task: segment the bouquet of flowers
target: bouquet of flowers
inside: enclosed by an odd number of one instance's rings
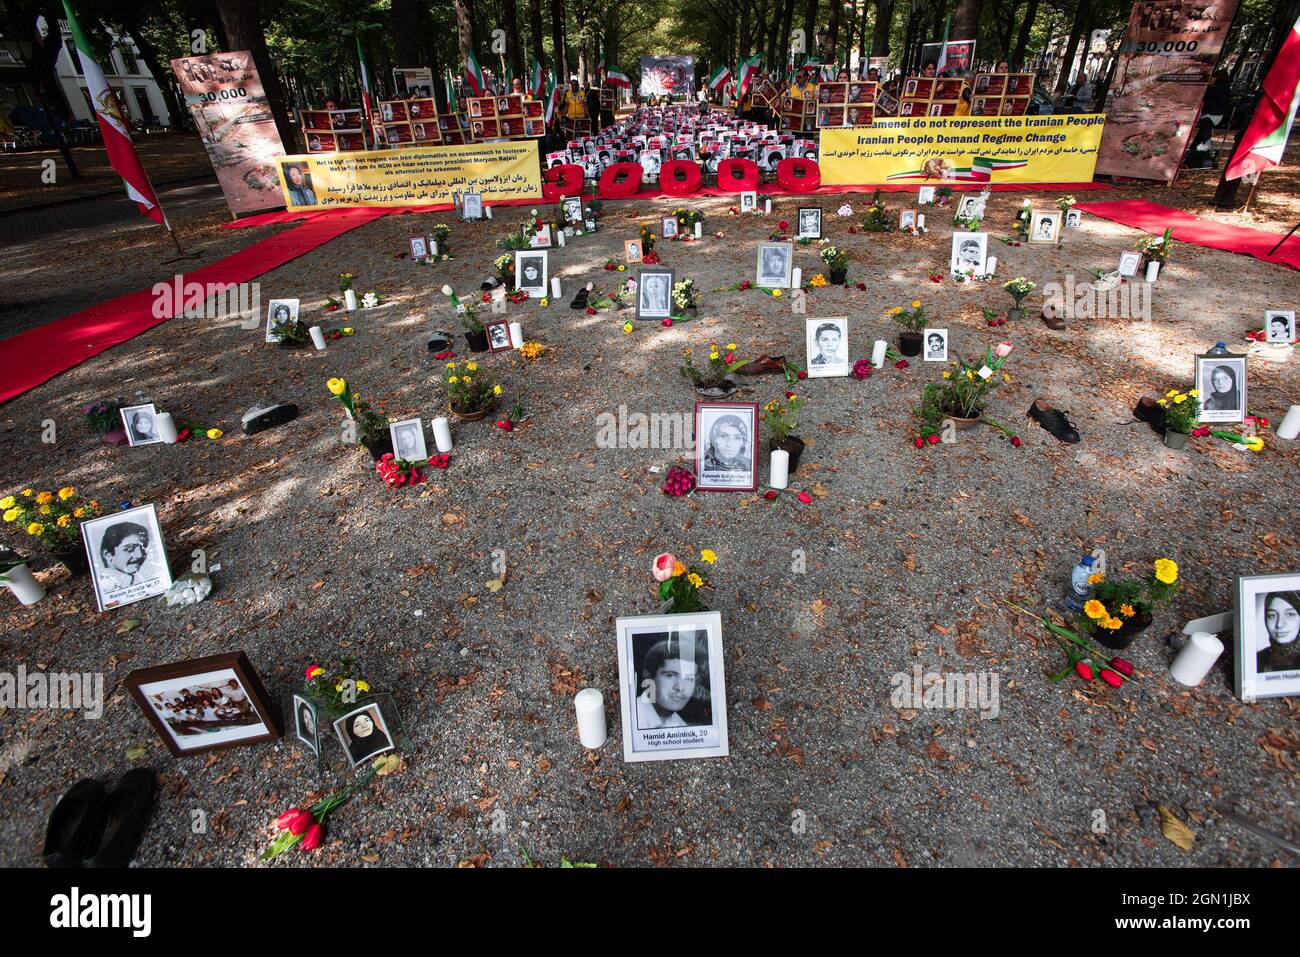
[[[935,196],[935,203],[939,206],[947,206],[953,194],[951,187],[945,186],[940,186],[936,189]]]
[[[111,431],[120,430],[124,428],[120,412],[127,404],[120,399],[101,401],[86,405],[83,410],[87,425],[94,434],[102,435]]]
[[[307,325],[303,320],[295,318],[274,321],[270,332],[282,346],[304,346],[311,340]]]
[[[1179,569],[1175,562],[1167,558],[1158,558],[1153,564],[1149,575],[1141,577],[1109,577],[1103,572],[1090,576],[1089,581],[1093,588],[1093,597],[1084,603],[1082,615],[1078,618],[1081,628],[1085,633],[1104,638],[1107,634],[1116,632],[1131,622],[1139,627],[1149,624],[1154,610],[1169,600],[1178,591]]]
[[[1077,202],[1076,197],[1072,194],[1068,194],[1058,200],[1057,205],[1062,213],[1068,213]]]
[[[1021,309],[1023,302],[1032,292],[1036,288],[1036,284],[1024,277],[1018,277],[1005,282],[1001,288],[1014,298],[1016,310]]]
[[[423,484],[427,481],[427,476],[415,463],[402,459],[396,459],[392,453],[385,453],[376,463],[376,469],[381,479],[390,487]]]
[[[1172,247],[1172,228],[1167,228],[1161,237],[1147,236],[1137,242],[1137,251],[1141,253],[1147,262],[1159,262],[1163,264],[1167,262]]]
[[[1165,410],[1164,424],[1166,431],[1187,434],[1197,427],[1200,414],[1199,390],[1192,389],[1185,393],[1173,389],[1156,402]]]
[[[972,365],[959,358],[949,363],[951,368],[945,371],[941,382],[927,384],[923,390],[921,404],[915,411],[919,418],[931,429],[937,428],[945,418],[973,419],[982,415],[990,394],[1004,382],[1010,381],[1009,374],[999,372],[1013,348],[1011,342],[1004,342],[988,347],[980,365]]]
[[[387,435],[389,424],[388,416],[361,399],[361,392],[350,390],[346,380],[338,377],[331,377],[326,383],[331,395],[343,406],[356,426],[357,440],[359,444],[372,443]]]
[[[373,291],[367,291],[364,295],[361,301],[362,308],[370,309],[375,308],[383,303],[383,298],[377,293]]]
[[[353,287],[355,276],[351,273],[339,273],[339,288],[340,294],[344,293]]]
[[[642,247],[643,255],[652,251],[654,247],[656,236],[649,224],[641,224],[639,234]]]
[[[913,332],[919,332],[927,326],[928,320],[925,314],[924,308],[919,300],[913,300],[910,309],[906,309],[902,306],[896,306],[889,310],[886,314],[908,331]]]
[[[514,273],[514,257],[508,254],[503,254],[494,261],[494,268],[497,278],[502,282],[509,282]]]
[[[472,302],[459,299],[449,284],[445,284],[441,290],[456,310],[458,318],[466,332],[472,334],[481,334],[486,330],[476,315],[476,305]],[[503,256],[501,259],[509,258]]]
[[[673,497],[680,497],[689,493],[695,488],[696,482],[694,473],[680,466],[675,465],[670,467],[666,475],[662,490],[666,494]]]
[[[444,249],[451,232],[450,227],[445,224],[437,224],[431,228],[429,235],[431,239],[438,244],[440,250]]]
[[[1031,225],[1030,221],[1032,208],[1032,201],[1026,198],[1017,213],[1016,220],[1013,232],[1020,242],[1024,242],[1028,240]]]
[[[684,310],[698,306],[698,296],[694,279],[683,279],[673,286],[672,295],[673,301],[677,308]]]
[[[842,273],[847,270],[847,266],[850,258],[848,252],[834,245],[830,245],[820,250],[820,257],[830,273]]]
[[[1112,656],[1064,626],[1054,623],[1044,616],[1035,614],[1007,600],[1009,606],[1032,617],[1060,641],[1068,659],[1066,667],[1048,679],[1053,682],[1063,681],[1073,670],[1084,682],[1091,682],[1095,676],[1094,668],[1099,669],[1099,675],[1106,684],[1118,688],[1126,681],[1131,680],[1134,670],[1133,665],[1125,659]]]
[[[694,224],[704,222],[704,214],[699,210],[679,207],[673,210],[672,215],[676,218],[681,230],[686,231],[693,231]]]
[[[502,393],[502,387],[493,381],[490,373],[480,372],[478,364],[472,360],[459,364],[453,361],[446,364],[446,380],[448,397],[453,411],[463,415],[474,413],[488,409],[495,405]]]
[[[655,558],[652,569],[653,578],[659,582],[658,595],[661,600],[671,600],[673,612],[694,612],[706,610],[701,597],[702,590],[711,586],[707,580],[707,567],[716,563],[717,557],[712,549],[701,549],[700,560],[704,565],[685,565],[670,553],[662,553]]]
[[[766,424],[770,440],[774,446],[779,447],[785,443],[798,423],[798,413],[808,400],[797,397],[795,392],[786,391],[784,401],[772,400],[763,406],[760,416],[762,421]]]
[[[4,522],[15,525],[37,540],[48,552],[57,553],[78,550],[82,547],[81,523],[102,515],[98,501],[92,500],[87,502],[80,500],[73,486],[65,486],[55,492],[45,491],[37,492],[31,488],[26,488],[16,495],[6,495],[0,502]]]
[[[709,388],[719,386],[728,374],[747,364],[751,360],[737,360],[735,355],[736,343],[729,343],[725,354],[721,352],[716,344],[710,344],[708,364],[704,370],[697,369],[693,362],[693,351],[690,347],[686,351],[686,363],[680,367],[680,373],[697,387]]]
[[[864,230],[870,232],[885,232],[892,231],[896,225],[889,215],[879,190],[876,190],[873,194],[864,219],[861,225]]]

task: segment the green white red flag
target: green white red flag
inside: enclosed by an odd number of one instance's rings
[[[1225,172],[1225,178],[1231,180],[1278,165],[1281,161],[1300,102],[1300,20],[1296,20],[1263,83],[1261,96],[1250,123]]]
[[[63,0],[63,4],[81,68],[111,166],[123,180],[129,197],[136,202],[141,213],[156,222],[170,228],[130,136],[126,118],[114,92],[110,89],[103,72],[95,60],[90,46],[74,15],[68,0]]]
[[[759,64],[762,58],[761,53],[741,62],[738,68],[738,89],[737,100],[743,100],[752,81],[759,71]]]
[[[465,74],[466,80],[475,97],[483,96],[487,86],[486,77],[474,54],[470,50],[465,66]]]
[[[527,85],[528,90],[531,96],[537,99],[542,99],[545,93],[545,81],[542,66],[534,54],[531,61],[531,66],[529,78]]]
[[[545,110],[545,120],[547,124],[551,123],[557,109],[561,87],[556,69],[553,67],[550,73],[550,77],[547,86],[547,90]]]
[[[631,80],[615,66],[611,66],[606,70],[605,81],[607,85],[626,89],[631,87]]]
[[[721,89],[732,76],[732,72],[730,68],[724,65],[719,68],[708,81],[708,86],[710,90],[717,91]]]

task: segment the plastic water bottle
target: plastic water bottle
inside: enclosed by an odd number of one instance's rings
[[[1092,555],[1084,555],[1074,567],[1071,574],[1071,584],[1065,595],[1065,603],[1070,612],[1081,613],[1085,602],[1091,598],[1093,589],[1088,579],[1091,574],[1094,561]]]
[[[1225,342],[1219,340],[1214,347],[1207,351],[1207,355],[1220,356],[1225,356],[1230,354],[1226,347]]]

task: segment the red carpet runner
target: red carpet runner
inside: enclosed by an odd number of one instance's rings
[[[1125,201],[1081,202],[1075,207],[1084,212],[1156,235],[1162,235],[1166,228],[1172,227],[1174,240],[1214,249],[1252,256],[1263,261],[1300,269],[1300,231],[1285,242],[1275,255],[1268,255],[1285,234],[1273,233],[1201,219],[1184,212],[1148,201],[1126,200]]]
[[[155,297],[151,288],[124,295],[0,341],[0,402],[4,402],[171,318],[175,315],[153,316]],[[342,234],[384,215],[386,210],[355,208],[336,211],[342,215],[312,217],[301,226],[265,239],[223,259],[184,275],[184,281],[202,283],[245,283],[315,249]]]

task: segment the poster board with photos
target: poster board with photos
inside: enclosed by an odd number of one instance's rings
[[[1033,74],[1025,73],[1019,74],[980,73],[976,76],[971,91],[971,116],[1019,116],[1026,114],[1033,88]]]
[[[345,109],[341,110],[304,110],[299,114],[308,153],[322,153],[363,151],[368,147],[361,109]]]
[[[1236,693],[1243,701],[1300,694],[1300,572],[1238,577],[1234,642],[1234,685]]]
[[[378,118],[375,127],[375,142],[378,149],[393,149],[424,145],[437,145],[443,143],[442,128],[438,118],[436,101],[431,98],[389,101],[382,101],[377,104],[376,114]]]

